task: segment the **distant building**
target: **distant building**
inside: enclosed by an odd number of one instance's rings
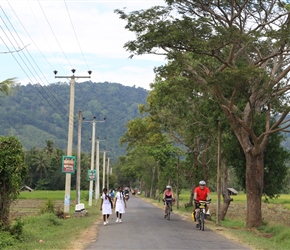
[[[28,186],[22,186],[20,190],[20,191],[24,191],[31,192],[34,190]]]
[[[227,188],[228,192],[230,196],[233,195],[237,195],[238,193],[238,191],[233,188]]]

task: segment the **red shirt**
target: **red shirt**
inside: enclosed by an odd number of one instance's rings
[[[209,188],[205,186],[202,190],[199,185],[198,188],[197,186],[194,190],[194,193],[198,194],[196,196],[196,200],[201,201],[206,201],[207,197],[207,194],[211,193],[210,192]]]

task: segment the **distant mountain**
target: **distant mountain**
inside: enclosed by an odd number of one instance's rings
[[[26,150],[36,147],[45,147],[45,140],[53,140],[58,147],[65,150],[67,149],[69,103],[70,97],[70,84],[60,82],[45,86],[29,84],[25,86],[20,85],[15,87],[10,96],[0,96],[0,135],[7,135],[11,134],[18,137]],[[125,154],[125,148],[120,148],[119,143],[119,139],[126,130],[126,125],[128,121],[135,118],[140,115],[138,111],[138,105],[146,103],[147,90],[141,88],[129,87],[116,83],[103,82],[105,83],[84,82],[75,84],[75,100],[74,123],[74,151],[77,147],[78,115],[78,111],[82,111],[84,119],[82,126],[82,152],[91,152],[91,143],[92,127],[91,122],[94,116],[96,117],[96,137],[102,139],[107,138],[105,142],[100,142],[100,149],[112,150],[116,155]],[[105,122],[97,122],[102,120],[106,118]]]

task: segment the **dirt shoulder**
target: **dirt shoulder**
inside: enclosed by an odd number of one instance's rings
[[[101,219],[97,219],[92,226],[88,228],[73,242],[66,248],[69,250],[85,250],[88,245],[92,242],[96,241],[96,238],[98,234],[98,224],[100,223]]]

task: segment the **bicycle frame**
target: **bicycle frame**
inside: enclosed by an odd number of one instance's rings
[[[166,216],[167,220],[170,220],[171,207],[172,203],[172,198],[167,198],[165,199],[166,207]]]
[[[203,231],[204,231],[205,216],[206,212],[205,213],[206,207],[206,205],[210,203],[209,201],[199,201],[199,219],[198,217],[199,225],[199,229]]]

